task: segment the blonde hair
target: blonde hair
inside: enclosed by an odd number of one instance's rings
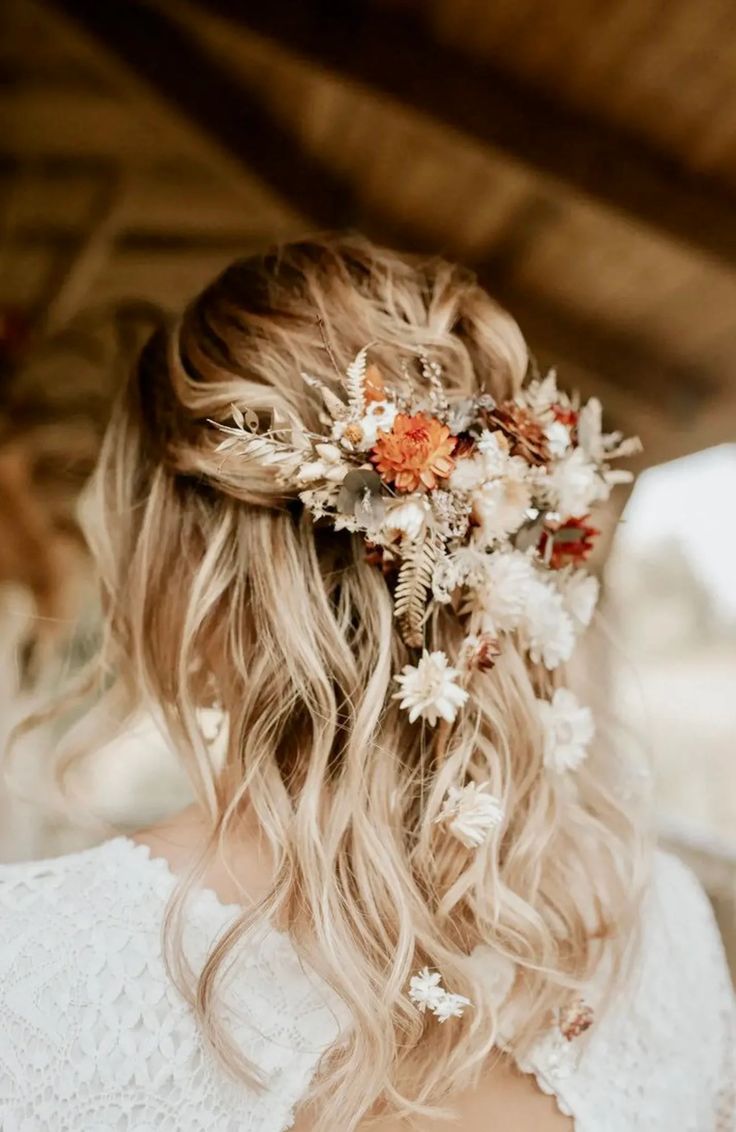
[[[342,369],[367,342],[386,380],[406,378],[402,362],[426,350],[443,365],[445,384],[458,396],[486,390],[499,399],[515,395],[528,372],[527,351],[519,329],[467,272],[445,262],[397,255],[355,237],[327,237],[287,245],[266,255],[234,263],[195,300],[172,331],[153,336],[109,425],[97,473],[98,511],[93,540],[101,571],[107,631],[101,664],[134,706],[146,700],[159,708],[211,825],[210,856],[223,846],[249,806],[275,858],[275,878],[266,900],[241,914],[189,988],[204,1031],[234,1070],[250,1081],[253,1072],[226,1033],[218,1007],[218,975],[264,916],[286,926],[297,948],[344,1002],[352,1023],[323,1061],[314,1094],[322,1128],[351,1130],[371,1111],[425,1113],[476,1078],[499,1037],[499,1007],[470,955],[479,944],[512,961],[517,975],[508,1002],[524,1008],[510,1046],[523,1051],[607,957],[621,958],[636,914],[637,829],[608,783],[606,753],[593,755],[570,786],[545,774],[536,696],[549,693],[553,676],[531,664],[510,639],[492,671],[475,673],[471,702],[452,727],[436,731],[409,723],[392,698],[394,674],[411,659],[395,627],[390,589],[360,537],[315,524],[265,466],[216,452],[221,436],[207,421],[227,419],[233,402],[267,418],[275,411],[319,430],[319,399],[300,374],[335,383],[332,357]],[[466,779],[489,783],[508,816],[501,836],[472,854],[434,823],[449,785]],[[440,970],[446,986],[471,998],[474,1008],[444,1026],[418,1011],[406,995],[410,977],[425,965]],[[229,721],[225,766],[215,765],[197,710],[217,701]],[[454,655],[462,634],[456,619],[443,606],[427,623],[427,647]],[[174,913],[169,924],[172,965],[181,957]]]

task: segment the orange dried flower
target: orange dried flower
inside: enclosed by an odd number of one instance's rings
[[[417,490],[421,484],[430,491],[437,486],[437,480],[448,477],[454,468],[455,462],[452,456],[456,443],[456,438],[450,434],[448,427],[438,420],[423,413],[411,415],[400,413],[396,415],[391,432],[380,432],[373,449],[371,458],[384,480],[393,483],[398,491],[411,492]]]
[[[365,377],[364,392],[366,403],[370,403],[383,401],[386,396],[385,384],[380,370],[374,363],[368,366]]]

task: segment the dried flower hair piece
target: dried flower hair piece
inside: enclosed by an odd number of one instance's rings
[[[471,1000],[462,995],[450,993],[442,986],[440,973],[425,967],[410,980],[409,997],[422,1013],[429,1011],[442,1023],[453,1017],[462,1017],[465,1008],[472,1005]]]
[[[308,434],[294,421],[261,430],[256,414],[234,406],[233,425],[213,424],[227,435],[219,450],[235,451],[270,468],[286,492],[296,494],[315,520],[329,520],[335,529],[361,533],[393,589],[394,613],[405,644],[420,654],[395,677],[401,689],[394,695],[411,720],[450,726],[471,698],[473,673],[491,671],[503,651],[504,637],[512,633],[531,661],[552,671],[571,657],[577,639],[590,622],[598,595],[597,582],[583,569],[598,531],[589,521],[592,506],[607,499],[614,485],[631,480],[631,473],[612,469],[610,461],[639,452],[639,440],[602,431],[600,402],[593,397],[584,405],[558,388],[555,372],[533,379],[513,397],[497,403],[489,393],[451,399],[442,383],[442,367],[424,352],[418,353],[423,382],[411,395],[387,388],[379,369],[369,361],[370,344],[360,349],[343,375],[339,370],[321,320],[322,339],[342,385],[342,395],[306,373],[303,381],[321,396],[322,434]],[[567,689],[558,689],[550,701],[540,701],[540,720],[545,731],[545,762],[551,770],[568,770],[580,764],[592,735],[592,718]],[[456,658],[427,648],[426,623],[433,606],[452,603],[466,635]]]

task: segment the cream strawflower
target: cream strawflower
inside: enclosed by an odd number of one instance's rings
[[[470,456],[466,456],[458,460],[448,480],[449,486],[453,491],[469,493],[479,488],[487,478],[485,463],[481,455],[477,453]]]
[[[500,430],[492,431],[484,428],[477,443],[478,451],[482,456],[486,471],[488,477],[500,477],[506,474],[511,457],[509,453],[510,449],[509,442]]]
[[[459,547],[459,548],[451,553],[447,560],[456,585],[463,583],[475,588],[483,584],[486,578],[489,559],[489,553],[474,544]]]
[[[560,586],[564,607],[578,627],[583,628],[587,627],[590,623],[599,598],[600,586],[597,578],[593,575],[588,574],[585,570],[580,569],[575,571],[568,576],[560,579]]]
[[[509,443],[502,432],[484,429],[477,443],[475,452],[471,455],[458,460],[449,480],[451,490],[470,493],[478,490],[489,481],[499,480],[507,476],[518,479],[520,474],[526,474],[528,467],[526,462],[516,457],[511,457],[509,451]]]
[[[453,786],[449,788],[441,810],[435,821],[445,823],[449,832],[464,846],[471,849],[478,848],[488,837],[491,831],[499,826],[504,820],[504,812],[500,799],[486,791],[487,783],[479,785],[472,781],[461,788]]]
[[[589,514],[592,504],[606,499],[611,490],[601,478],[596,467],[589,459],[583,449],[576,447],[560,459],[548,477],[548,484],[552,491],[557,509],[563,517],[579,518]]]
[[[532,499],[531,488],[527,478],[528,467],[524,461],[514,457],[509,463],[508,473],[502,478],[488,481],[472,494],[473,514],[480,526],[474,537],[488,547],[503,540],[520,528],[525,521]]]
[[[425,649],[417,665],[405,665],[401,674],[393,678],[401,685],[401,691],[394,694],[393,699],[399,699],[401,708],[408,710],[410,722],[414,722],[421,716],[433,727],[440,717],[448,723],[453,723],[459,710],[468,699],[468,692],[457,684],[458,670],[450,666],[445,653],[441,651],[429,652]]]
[[[483,583],[474,594],[475,608],[482,612],[483,617],[482,624],[484,633],[515,629],[523,617],[531,589],[536,582],[534,569],[528,557],[521,552],[513,549],[493,552],[485,555]]]
[[[551,670],[570,658],[574,649],[575,641],[574,625],[571,618],[565,610],[560,593],[550,585],[535,579],[528,592],[524,615],[524,625],[529,643],[529,655],[534,663],[543,663],[545,667]]]
[[[382,523],[382,530],[390,536],[396,533],[404,533],[410,540],[416,541],[425,530],[430,510],[430,505],[425,498],[410,498],[405,501],[398,503],[387,510]]]
[[[559,773],[576,769],[584,760],[587,754],[587,747],[594,735],[594,722],[590,709],[580,704],[574,694],[568,688],[558,688],[554,693],[551,701],[538,699],[538,706],[544,730],[544,745],[543,754],[545,767]]]
[[[315,447],[317,459],[303,463],[297,470],[297,483],[307,483],[322,479],[340,484],[350,470],[350,466],[344,459],[343,454],[337,446],[330,443],[318,443]]]
[[[441,976],[439,972],[431,971],[425,966],[419,973],[411,978],[410,982],[409,997],[418,1007],[423,1014],[428,1009],[433,1011],[446,995],[447,993],[441,985]]]
[[[570,429],[561,421],[553,420],[545,429],[545,434],[548,444],[550,453],[553,457],[558,458],[562,456],[567,452],[571,445]]]

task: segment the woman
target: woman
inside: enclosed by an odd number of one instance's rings
[[[164,825],[54,861],[3,867],[0,876],[0,1124],[3,1129],[189,1129],[348,1132],[375,1118],[375,1128],[627,1132],[635,1128],[707,1132],[733,1128],[733,998],[718,937],[704,895],[676,861],[648,854],[635,802],[609,742],[594,744],[592,715],[565,684],[565,665],[593,613],[598,585],[583,565],[597,533],[589,512],[628,474],[610,465],[637,445],[601,431],[598,402],[581,406],[546,379],[532,376],[520,331],[466,273],[447,264],[399,257],[353,237],[301,242],[232,266],[194,302],[171,333],[150,340],[107,434],[96,480],[98,505],[91,536],[102,574],[107,633],[98,669],[107,688],[101,711],[150,707],[159,713],[190,775],[197,804]],[[225,722],[219,758],[202,731],[202,710],[217,705]]]

